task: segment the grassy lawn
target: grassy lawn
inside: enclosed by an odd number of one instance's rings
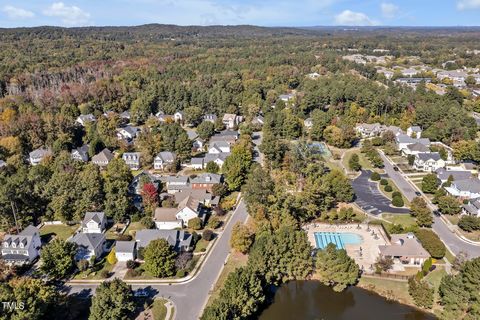
[[[434,297],[434,301],[439,301],[440,298],[438,290],[442,277],[447,274],[445,270],[442,268],[437,268],[437,269],[429,273],[424,279],[426,281],[435,289]],[[442,308],[435,303],[434,304],[433,310],[439,310]]]
[[[384,186],[383,186],[379,184],[379,189],[387,198],[391,200],[393,192],[399,192],[403,195],[402,196],[404,202],[404,206],[407,207],[409,207],[410,203],[408,200],[398,188],[392,179],[387,178],[388,183],[392,188],[392,192],[387,192],[384,190]]]
[[[373,168],[371,164],[364,154],[361,153],[359,149],[354,149],[352,150],[348,150],[344,152],[344,156],[342,160],[343,166],[349,170],[350,170],[348,163],[350,159],[353,154],[357,153],[359,157],[359,162],[363,170],[364,169],[369,170],[373,170]]]
[[[413,302],[408,292],[408,283],[404,282],[387,279],[373,278],[366,277],[362,277],[359,282],[359,286],[376,292],[381,295],[386,297],[393,298],[401,303],[413,305]]]
[[[101,277],[101,273],[104,269],[110,273],[113,269],[114,265],[110,265],[106,260],[107,259],[102,259],[102,260],[96,263],[94,267],[95,268],[99,270],[97,271],[93,271],[93,273],[91,268],[85,271],[79,273],[75,275],[74,279],[89,279],[87,280],[94,279],[104,279]]]
[[[390,214],[386,213],[388,214],[382,214],[382,218],[392,223],[401,225],[406,227],[414,225],[416,225],[416,222],[414,218],[409,215],[405,214]]]
[[[169,320],[167,319],[166,319],[167,309],[165,305],[166,302],[167,304],[167,300],[163,299],[155,299],[152,305],[153,320]]]
[[[79,226],[78,224],[72,226],[62,225],[44,225],[40,230],[40,234],[43,238],[44,235],[47,238],[51,236],[55,236],[59,238],[60,239],[65,240],[72,235],[77,230]]]
[[[447,248],[445,257],[443,258],[447,260],[449,261],[447,262],[453,263],[455,259],[455,255]]]
[[[196,243],[195,247],[194,252],[205,252],[207,247],[209,243],[210,242],[203,239],[201,239]]]
[[[131,222],[128,227],[125,231],[124,234],[127,235],[131,235],[133,238],[135,232],[139,230],[145,229],[145,227],[139,222]]]
[[[222,271],[216,283],[215,284],[208,301],[207,306],[211,304],[213,300],[218,297],[221,289],[222,289],[228,275],[236,269],[236,268],[244,266],[247,264],[248,256],[237,252],[233,252],[229,257],[227,262]]]

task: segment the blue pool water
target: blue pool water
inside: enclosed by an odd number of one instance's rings
[[[326,232],[315,232],[314,235],[317,249],[322,249],[326,247],[330,243],[334,243],[338,249],[344,249],[346,244],[360,244],[364,241],[360,235],[353,233]]]

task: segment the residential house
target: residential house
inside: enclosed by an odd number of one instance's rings
[[[316,79],[320,77],[320,74],[316,72],[311,73],[307,74],[307,77],[311,79]]]
[[[480,198],[476,198],[478,199],[472,199],[466,204],[462,205],[462,215],[468,215],[480,218]]]
[[[444,160],[443,160],[438,152],[428,152],[426,153],[419,153],[415,155],[414,165],[413,166],[416,170],[428,172],[434,172],[440,168],[444,168],[446,164]]]
[[[94,156],[92,158],[92,163],[93,163],[101,167],[102,168],[106,167],[114,157],[113,153],[108,149],[106,148]]]
[[[145,180],[154,185],[154,187],[158,190],[159,186],[159,182],[155,176],[151,174],[147,171],[142,171],[141,173],[135,176],[129,186],[129,192],[132,194],[140,195],[142,190],[143,184],[142,186],[141,179],[147,179]]]
[[[180,111],[178,111],[174,113],[173,117],[175,122],[182,122],[184,118],[184,113]]]
[[[81,229],[83,233],[102,233],[106,230],[107,220],[104,212],[86,212],[86,213],[81,225]]]
[[[283,94],[279,96],[279,99],[286,103],[287,103],[291,101],[295,98],[295,95],[292,93],[288,93],[290,94]]]
[[[382,133],[385,132],[389,131],[393,133],[396,137],[397,136],[401,134],[403,134],[403,130],[400,128],[396,126],[388,126],[386,127],[385,127]]]
[[[192,142],[192,149],[195,151],[199,151],[204,149],[205,141],[199,137],[196,131],[192,130],[186,130],[187,134],[189,138]]]
[[[39,255],[39,251],[41,247],[40,230],[32,225],[30,225],[17,235],[8,234],[3,237],[1,252],[2,258],[8,265],[20,265],[32,263]]]
[[[146,229],[142,230],[137,230],[135,237],[137,245],[137,251],[142,248],[145,248],[151,241],[160,239],[164,239],[173,247],[175,251],[180,252],[188,251],[193,250],[192,235],[182,230],[165,230]]]
[[[191,158],[190,164],[186,166],[196,170],[200,170],[204,168],[204,158]]]
[[[400,71],[403,76],[408,77],[412,77],[416,75],[416,74],[420,72],[419,71],[414,69],[410,69],[406,68],[408,69],[404,69]]]
[[[77,117],[76,122],[80,124],[82,126],[84,126],[90,123],[92,123],[96,121],[96,117],[92,114],[87,114],[85,115],[79,115],[81,116]]]
[[[477,174],[479,173],[478,168],[478,164],[474,162],[468,161],[464,161],[460,163],[460,167],[464,170],[469,171],[473,174]]]
[[[413,233],[409,233],[405,234],[391,234],[391,244],[387,245],[380,245],[379,248],[381,256],[386,257],[394,258],[394,262],[399,262],[404,265],[415,266],[421,266],[430,256],[426,250],[422,246]]]
[[[364,123],[356,125],[355,130],[361,137],[366,138],[378,136],[382,133],[382,125],[378,123],[369,124],[367,123]]]
[[[127,165],[131,170],[139,170],[139,169],[141,166],[140,160],[141,156],[141,153],[139,152],[125,152],[122,156],[122,158]]]
[[[187,188],[190,188],[189,177],[187,176],[179,176],[177,177],[173,176],[169,176],[164,178],[165,184],[166,182],[167,191],[168,193],[173,194]]]
[[[88,144],[84,144],[84,145],[75,149],[74,149],[71,151],[71,155],[72,159],[80,161],[87,162],[89,158],[88,152],[89,148],[89,146]]]
[[[52,156],[53,154],[51,150],[49,149],[42,148],[38,148],[29,153],[29,161],[32,166],[38,165],[43,159],[49,156]]]
[[[166,115],[162,113],[157,113],[156,116],[161,123],[174,123],[175,121],[175,119],[173,115]]]
[[[230,145],[228,142],[224,141],[218,141],[211,143],[208,149],[208,153],[211,154],[230,153],[231,151]]]
[[[194,189],[204,189],[208,191],[208,192],[212,192],[213,185],[217,184],[222,182],[222,176],[218,174],[208,173],[204,173],[192,179],[191,183],[191,187]]]
[[[411,127],[407,128],[406,134],[411,137],[418,139],[420,139],[421,138],[422,130],[419,126],[409,126]]]
[[[264,122],[264,117],[261,115],[257,115],[259,116],[256,116],[252,119],[251,124],[255,126],[263,126]]]
[[[230,155],[229,151],[228,153],[221,152],[223,153],[207,153],[203,159],[203,164],[205,169],[206,167],[209,162],[213,162],[217,164],[219,168],[222,168],[226,160],[226,158]]]
[[[217,116],[214,114],[205,114],[203,117],[203,121],[209,121],[207,122],[215,123],[217,119]]]
[[[125,111],[119,114],[120,119],[124,120],[125,122],[129,122],[131,118],[131,115],[129,111]]]
[[[304,120],[304,125],[306,129],[310,130],[313,126],[313,120],[312,118],[308,118]]]
[[[458,197],[464,199],[472,199],[480,197],[480,180],[476,178],[469,178],[471,179],[459,180],[454,180],[449,187],[445,187],[446,191],[453,196]]]
[[[116,133],[117,131],[117,137],[119,140],[123,140],[127,142],[132,142],[137,136],[140,131],[140,128],[131,126],[124,126],[126,127],[117,128]]]
[[[456,170],[448,170],[449,167],[445,168],[441,168],[437,170],[436,171],[437,176],[439,180],[440,180],[442,184],[446,182],[447,182],[450,177],[454,181],[465,180],[469,179],[473,176],[472,175],[470,171]]]
[[[217,205],[218,205],[220,197],[214,195],[208,192],[204,189],[186,189],[175,194],[175,202],[177,203],[181,203],[185,198],[189,197],[193,198],[197,200],[203,205],[207,207],[213,207]]]
[[[171,168],[175,166],[176,156],[176,154],[172,152],[168,151],[165,151],[158,153],[156,157],[154,159],[154,169],[157,170],[166,170],[167,168]]]
[[[184,225],[188,225],[188,222],[193,219],[199,217],[200,217],[203,221],[204,217],[201,204],[197,198],[196,200],[193,196],[189,196],[179,202],[176,214],[175,213],[176,218],[183,221]]]
[[[430,140],[426,138],[415,139],[405,134],[398,134],[395,139],[396,141],[398,150],[400,151],[404,149],[409,145],[411,144],[418,143],[422,144],[428,147],[430,146]]]
[[[429,147],[428,147],[423,144],[416,142],[412,144],[409,144],[403,149],[401,151],[404,156],[414,155],[418,155],[420,153],[426,153],[430,152],[430,151]]]
[[[233,129],[242,121],[242,117],[235,114],[225,114],[223,117],[222,121],[226,128],[229,129]]]
[[[85,233],[81,232],[76,234],[71,238],[67,241],[77,244],[77,251],[75,256],[75,260],[89,260],[93,257],[98,258],[102,256],[105,251],[105,247],[104,249],[106,239],[104,233]]]
[[[8,165],[7,164],[4,160],[3,160],[0,159],[0,168],[2,168]]]
[[[115,248],[115,253],[116,257],[119,262],[125,262],[130,260],[134,261],[136,257],[136,242],[134,241],[116,241]]]
[[[180,209],[177,208],[156,207],[154,215],[154,222],[157,229],[162,230],[171,230],[183,227],[183,221],[181,218],[177,218],[177,214]]]
[[[209,141],[210,144],[214,142],[220,141],[224,141],[229,143],[231,145],[235,144],[239,137],[239,135],[238,131],[229,130],[225,130],[212,136]]]

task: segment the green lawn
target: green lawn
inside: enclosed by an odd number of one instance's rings
[[[349,150],[345,151],[342,161],[343,165],[349,170],[350,170],[348,163],[352,155],[356,153],[359,157],[359,162],[363,170],[364,169],[369,170],[373,170],[373,168],[370,162],[365,156],[365,155],[361,153],[359,149],[352,149],[354,150]]]
[[[400,191],[392,179],[387,178],[388,183],[392,188],[392,192],[387,192],[384,190],[384,186],[383,186],[379,184],[379,189],[385,196],[391,200],[393,192],[399,192],[403,195],[402,196],[404,202],[404,206],[407,207],[409,207],[410,203],[406,197]]]
[[[166,302],[167,304],[167,300],[163,299],[155,299],[152,305],[153,320],[169,320],[167,319],[166,319],[167,309],[165,305]]]
[[[195,247],[194,252],[205,252],[207,247],[209,243],[210,242],[203,239],[201,239],[196,243]]]
[[[79,226],[78,224],[72,226],[62,225],[44,225],[40,230],[40,235],[43,236],[47,237],[54,236],[58,237],[60,239],[65,240],[71,236],[77,230]]]
[[[139,222],[131,222],[127,228],[124,233],[126,235],[131,235],[133,238],[135,232],[139,230],[145,229],[145,227]]]
[[[384,213],[386,214],[382,214],[382,218],[392,223],[401,225],[407,227],[411,226],[416,224],[415,218],[411,217],[410,215],[404,214],[392,214]]]
[[[102,259],[102,260],[96,263],[94,267],[96,269],[98,269],[98,271],[92,271],[92,269],[91,268],[83,272],[80,272],[74,276],[75,279],[89,279],[87,280],[96,279],[103,279],[100,275],[103,270],[105,270],[109,272],[110,273],[113,269],[114,265],[109,264],[106,260],[107,259]]]
[[[237,252],[233,252],[229,257],[227,262],[222,271],[217,281],[214,286],[207,304],[207,306],[211,304],[219,295],[221,289],[222,289],[228,275],[232,272],[237,268],[247,265],[248,256],[242,254]]]
[[[424,279],[426,281],[435,289],[434,302],[439,301],[440,298],[438,290],[442,277],[447,274],[445,270],[443,268],[439,268],[429,273]],[[436,310],[442,309],[439,307],[435,302],[433,309]]]
[[[453,263],[455,259],[455,255],[447,248],[445,257],[443,258],[447,260],[449,261],[447,262]]]
[[[387,279],[379,278],[362,277],[359,281],[359,286],[376,292],[386,297],[393,298],[401,303],[413,305],[413,302],[408,292],[408,283],[406,282],[399,281]]]

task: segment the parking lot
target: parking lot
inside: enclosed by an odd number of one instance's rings
[[[377,183],[369,180],[370,174],[371,176],[371,171],[363,170],[360,176],[352,181],[352,187],[354,188],[356,195],[355,203],[359,206],[364,210],[374,215],[378,215],[385,212],[397,214],[409,214],[409,209],[405,208],[398,208],[391,206],[391,201],[381,193],[377,186]]]

